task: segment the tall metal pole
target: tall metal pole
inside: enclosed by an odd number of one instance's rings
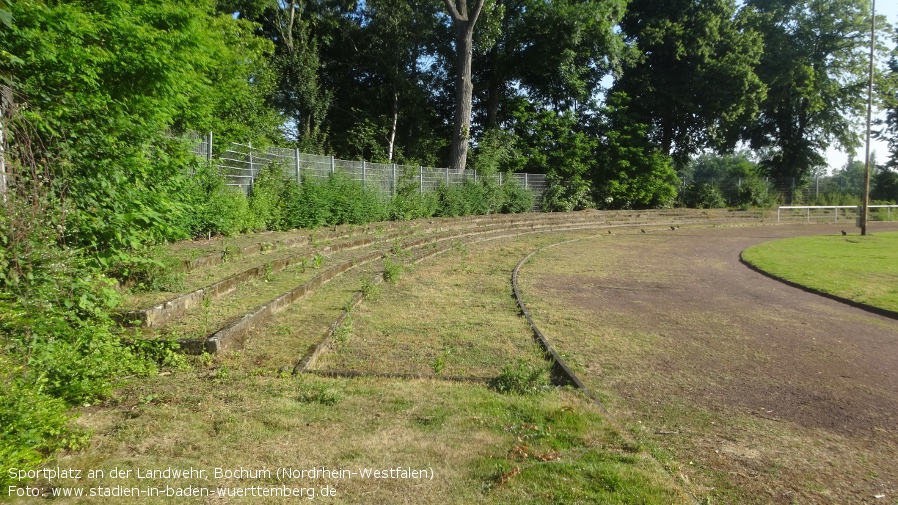
[[[875,0],[872,0],[871,30],[871,36],[868,89],[867,118],[865,168],[863,202],[861,216],[861,235],[866,235],[869,209],[870,175],[871,170],[870,163],[871,118],[872,112],[872,97],[873,81],[874,59],[875,35]]]

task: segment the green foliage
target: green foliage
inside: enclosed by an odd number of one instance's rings
[[[470,215],[485,215],[500,212],[504,206],[504,194],[494,177],[479,177],[476,182],[472,179],[467,179],[461,184],[447,185],[442,183],[437,189],[438,206],[436,216],[447,217],[456,217]]]
[[[508,364],[503,367],[500,375],[495,378],[491,381],[491,387],[501,393],[521,395],[534,394],[547,391],[551,386],[548,370],[543,366],[531,364],[521,359],[514,363]]]
[[[248,202],[249,212],[252,217],[252,228],[270,230],[285,230],[293,227],[288,219],[288,210],[292,198],[298,198],[299,192],[295,180],[286,176],[282,166],[275,164],[270,164],[263,168],[253,183],[250,196]]]
[[[130,255],[115,262],[107,269],[106,274],[118,280],[135,293],[155,291],[163,291],[174,292],[179,290],[183,284],[183,273],[178,270],[178,265],[174,260],[165,257],[162,248],[151,248],[140,256]]]
[[[875,122],[882,127],[875,135],[876,138],[885,141],[887,145],[887,158],[886,166],[892,170],[898,169],[898,34],[893,33],[892,40],[893,44],[886,70],[881,77],[877,77],[875,89],[876,97],[880,102],[880,107],[884,112],[885,118]]]
[[[755,71],[769,91],[760,105],[760,113],[755,121],[749,122],[742,135],[754,149],[764,153],[761,165],[767,175],[777,178],[794,178],[800,187],[817,167],[825,166],[824,152],[834,144],[850,151],[860,145],[854,119],[862,116],[866,102],[865,85],[869,65],[870,5],[869,1],[839,0],[776,2],[764,0],[749,0],[745,6],[752,10],[749,22],[752,28],[763,36],[766,49]]]
[[[398,281],[402,273],[403,269],[402,264],[396,261],[389,259],[384,259],[383,275],[384,281],[389,282],[394,282]]]
[[[683,203],[688,206],[699,208],[710,208],[728,206],[744,208],[755,207],[768,207],[776,204],[776,198],[771,192],[767,182],[759,177],[760,167],[750,159],[746,151],[733,154],[704,154],[694,159],[681,171],[681,175],[693,181],[687,188]],[[719,202],[722,197],[724,203]]]
[[[506,173],[502,188],[502,202],[501,213],[517,213],[528,212],[533,209],[534,201],[534,196],[533,192],[527,189],[519,182]]]
[[[225,179],[213,168],[203,164],[196,169],[194,176],[190,178],[184,192],[184,197],[191,211],[186,213],[182,225],[192,237],[210,237],[214,235],[232,236],[249,230],[255,221],[251,215],[248,201],[241,188],[228,186]]]
[[[767,183],[758,177],[748,177],[739,181],[736,190],[736,197],[732,204],[744,209],[751,207],[771,207],[777,203],[775,196],[770,191]]]
[[[432,192],[420,193],[420,183],[417,172],[406,166],[398,177],[395,193],[389,205],[389,218],[393,220],[407,220],[435,216],[438,203],[437,195]]]
[[[756,31],[747,28],[744,14],[738,13],[736,0],[677,0],[660,3],[644,1],[630,3],[621,25],[626,40],[633,50],[623,62],[623,74],[613,85],[611,94],[623,93],[634,99],[627,106],[634,118],[633,123],[647,125],[649,140],[664,155],[671,155],[678,166],[684,165],[692,154],[704,148],[732,147],[736,142],[740,123],[752,118],[764,93],[764,87],[754,70],[763,52],[764,42]]]
[[[629,98],[619,93],[611,97],[606,111],[608,132],[606,138],[599,148],[598,163],[594,172],[595,201],[604,208],[662,208],[672,206],[677,195],[678,178],[673,168],[672,159],[650,143],[647,139],[647,126],[636,123],[629,106]]]
[[[723,208],[727,206],[727,202],[719,188],[716,184],[704,182],[691,184],[686,188],[685,199],[685,206],[692,208]]]
[[[514,112],[516,133],[519,139],[517,145],[522,146],[520,159],[526,160],[520,168],[528,172],[547,174],[548,189],[544,197],[543,208],[550,211],[567,211],[593,207],[590,174],[595,162],[596,139],[583,130],[576,116],[571,112],[559,113],[549,110],[536,110],[531,104],[520,101]]]
[[[256,126],[273,125],[276,118],[269,110],[259,106],[242,106],[254,99],[252,89],[266,80],[253,70],[269,44],[253,36],[253,26],[228,16],[214,16],[211,1],[180,3],[168,0],[127,2],[117,0],[95,3],[67,1],[50,3],[18,2],[12,7],[13,27],[0,40],[0,50],[25,56],[14,67],[16,90],[31,101],[24,115],[37,128],[39,155],[51,161],[58,192],[64,192],[70,200],[65,231],[67,243],[87,247],[104,266],[147,245],[188,237],[191,231],[184,228],[190,208],[184,190],[189,187],[188,174],[194,159],[182,142],[170,138],[170,131],[221,125],[226,129],[237,120],[257,119]],[[212,84],[228,84],[219,91]]]
[[[893,203],[898,202],[898,173],[887,169],[881,169],[874,175],[872,187],[870,195],[872,199],[876,200],[892,202]]]
[[[75,448],[86,442],[86,435],[70,428],[68,410],[71,406],[91,403],[109,394],[118,379],[127,375],[145,375],[156,370],[155,362],[144,358],[122,344],[108,313],[115,308],[119,298],[110,281],[99,272],[94,263],[70,250],[59,248],[53,239],[37,247],[31,240],[9,240],[9,230],[16,229],[15,214],[0,230],[9,246],[5,275],[0,285],[0,374],[6,386],[0,397],[0,461],[28,469],[42,463],[58,449]],[[32,231],[33,237],[53,235],[41,227],[39,231]]]
[[[74,450],[85,445],[88,439],[88,434],[70,425],[69,404],[44,392],[39,384],[24,380],[22,370],[14,366],[5,354],[0,354],[0,378],[5,386],[0,395],[0,468],[8,469],[12,468],[29,469],[37,467],[58,450]],[[17,484],[6,471],[0,475],[0,482],[3,486]]]

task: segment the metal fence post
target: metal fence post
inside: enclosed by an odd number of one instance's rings
[[[446,176],[445,178],[447,187],[450,183],[449,172],[449,167],[446,167],[445,169]]]
[[[477,183],[477,170],[475,170],[477,169],[473,170],[474,178],[474,182]]]
[[[366,161],[362,159],[362,188],[364,189],[366,186],[366,180],[367,176],[366,169]]]
[[[213,135],[212,131],[210,131],[207,136],[207,143],[206,158],[207,162],[211,164],[212,160],[212,149]]]
[[[498,173],[499,179],[499,185],[501,186],[503,185],[502,172],[500,172]]]
[[[295,165],[295,172],[296,180],[297,184],[301,184],[300,160],[299,148],[294,149]]]
[[[335,172],[335,161],[334,156],[330,156],[330,170],[331,174],[334,174]]]
[[[395,163],[393,164],[392,165],[392,179],[391,190],[393,196],[395,197],[396,195],[397,186],[396,171],[397,167]]]
[[[419,185],[420,189],[418,193],[423,194],[424,190],[424,173],[423,166],[419,166]]]
[[[251,190],[254,184],[255,176],[254,168],[253,163],[253,157],[251,141],[248,141],[248,154],[250,169],[250,182],[248,188],[248,192]]]
[[[528,175],[529,175],[528,173],[524,173],[525,177],[524,178],[524,185],[525,189],[530,189],[529,184]]]

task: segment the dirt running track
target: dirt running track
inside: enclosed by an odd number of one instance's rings
[[[563,355],[568,356],[587,386],[606,396],[611,413],[674,461],[672,469],[699,499],[719,503],[898,503],[898,322],[788,286],[753,271],[738,261],[742,249],[777,238],[817,234],[857,233],[844,225],[784,225],[726,228],[686,228],[670,231],[607,235],[544,250],[523,270],[525,298],[535,309],[535,319]],[[898,231],[898,225],[876,223],[872,231]],[[566,316],[557,316],[564,306],[573,307]]]

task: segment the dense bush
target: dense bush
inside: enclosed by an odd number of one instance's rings
[[[326,179],[304,178],[301,184],[297,184],[277,166],[265,168],[254,183],[250,198],[244,198],[242,194],[225,188],[221,178],[205,186],[211,200],[205,203],[199,200],[195,207],[199,213],[192,218],[192,222],[200,223],[193,228],[204,232],[230,234],[247,228],[277,230],[365,223],[390,219],[403,220],[435,216],[448,217],[529,211],[533,204],[533,194],[514,180],[506,177],[500,186],[497,177],[479,177],[477,181],[469,179],[460,184],[442,184],[434,191],[422,193],[416,177],[401,177],[394,197],[383,196],[379,191],[365,188],[363,184],[343,174],[331,174]],[[235,213],[222,208],[218,213],[208,211],[215,208],[217,202],[231,206]],[[227,223],[234,223],[233,227],[216,226],[216,218]],[[228,198],[211,198],[218,195]]]
[[[437,212],[438,200],[438,193],[431,192],[421,193],[419,183],[414,174],[405,174],[400,179],[396,188],[395,194],[390,203],[389,216],[390,220],[407,220],[434,216]]]
[[[534,196],[533,192],[527,189],[515,179],[509,177],[503,182],[502,189],[503,194],[502,199],[503,202],[501,210],[502,213],[520,213],[530,211],[534,205]]]
[[[740,180],[736,188],[736,195],[732,202],[733,205],[743,208],[756,207],[770,207],[776,203],[775,198],[771,193],[766,182],[757,177],[749,177]]]
[[[724,196],[716,184],[708,183],[694,183],[687,186],[685,193],[685,206],[693,208],[723,208],[728,206]]]
[[[145,375],[156,370],[156,362],[123,343],[109,314],[119,301],[119,296],[91,256],[59,245],[60,231],[53,223],[53,210],[45,206],[49,200],[35,192],[24,199],[15,193],[0,209],[0,241],[4,246],[0,268],[0,374],[4,387],[0,394],[0,468],[27,468],[40,464],[59,449],[77,447],[86,441],[85,435],[70,425],[69,408],[90,403],[109,394],[114,384],[124,375]],[[155,354],[150,348],[155,344],[147,344],[147,354]],[[5,481],[9,476],[2,474],[0,481]]]
[[[215,169],[204,164],[195,169],[195,175],[188,179],[184,194],[189,210],[184,216],[182,225],[192,237],[208,237],[214,235],[232,236],[246,231],[251,228],[253,222],[248,203],[241,188],[228,186],[224,178],[219,175]]]

